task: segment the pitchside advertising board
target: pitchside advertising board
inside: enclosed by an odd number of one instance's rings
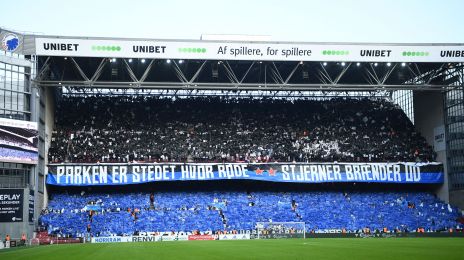
[[[101,237],[91,237],[91,243],[118,243],[141,242],[155,242],[178,241],[205,240],[247,240],[251,239],[250,234],[225,234],[221,235],[162,235],[134,236],[130,236],[122,237],[124,236]]]
[[[0,222],[23,222],[23,203],[24,189],[0,189]]]
[[[245,60],[268,61],[332,61],[387,62],[464,62],[464,44],[437,44],[423,45],[399,44],[393,45],[383,44],[343,44],[264,42],[226,42],[183,40],[145,40],[115,39],[93,39],[38,37],[35,40],[36,54],[40,56],[57,56],[133,58],[174,59],[221,60]]]
[[[214,180],[253,180],[279,182],[310,183],[347,182],[384,183],[405,183],[438,184],[443,183],[444,178],[443,167],[442,163],[289,163],[250,164],[244,163],[231,163],[227,164],[209,163],[205,164],[193,163],[184,164],[178,163],[154,164],[135,164],[52,164],[48,166],[47,184],[62,186],[83,186],[136,184],[163,181],[191,181]]]

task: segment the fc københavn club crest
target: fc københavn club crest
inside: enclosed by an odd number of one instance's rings
[[[1,41],[2,49],[6,51],[13,52],[19,47],[20,41],[18,36],[12,33],[8,33],[3,37]]]

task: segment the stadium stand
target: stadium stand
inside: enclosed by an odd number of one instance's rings
[[[15,147],[20,149],[24,149],[28,150],[37,151],[37,147],[32,144],[34,143],[29,142],[24,139],[1,131],[1,128],[0,130],[0,145]]]
[[[28,162],[32,162],[37,161],[38,154],[37,145],[37,138],[33,136],[33,132],[29,130],[4,126],[0,126],[0,159],[9,161]]]
[[[204,97],[200,98],[176,99],[147,96],[63,96],[56,109],[55,128],[49,153],[49,162],[79,162],[83,163],[106,162],[157,162],[164,161],[187,162],[268,162],[272,161],[287,162],[369,162],[434,161],[435,157],[433,150],[415,130],[413,125],[399,107],[384,99],[366,99],[288,100],[268,99]]]
[[[144,96],[69,96],[64,95],[58,104],[49,156],[49,162],[91,163],[168,162],[338,162],[424,162],[436,160],[432,149],[418,133],[401,108],[384,99],[349,99],[345,98],[314,100],[298,99],[294,100],[206,97],[188,99]],[[429,233],[458,227],[459,210],[442,202],[428,191],[415,191],[404,189],[390,191],[384,188],[364,191],[355,188],[347,191],[335,188],[329,190],[293,189],[275,189],[255,190],[251,189],[225,190],[199,190],[181,189],[134,192],[129,188],[119,191],[78,191],[69,192],[65,190],[52,191],[48,207],[43,210],[39,222],[50,234],[62,237],[83,237],[87,231],[94,236],[132,235],[141,232],[254,232],[257,222],[306,222],[306,232],[329,232],[333,230],[355,232],[382,230],[405,232],[423,229]]]
[[[257,222],[305,222],[307,232],[329,232],[333,230],[345,230],[349,232],[363,232],[367,229],[374,231],[387,229],[392,232],[414,232],[423,228],[425,232],[445,231],[459,227],[457,220],[460,215],[458,209],[442,202],[430,193],[421,191],[408,191],[382,192],[349,190],[345,192],[329,190],[325,191],[249,191],[242,190],[200,191],[185,190],[181,191],[155,191],[153,205],[150,201],[150,192],[89,192],[73,193],[59,192],[52,196],[48,207],[43,211],[39,222],[49,233],[63,237],[83,237],[88,224],[90,233],[95,236],[133,235],[142,232],[192,232],[196,231],[214,233],[223,232],[236,233],[253,232]]]
[[[12,149],[7,147],[1,147],[0,145],[0,156],[3,160],[7,160],[28,161],[37,161],[38,154],[37,152],[25,151],[16,149]]]

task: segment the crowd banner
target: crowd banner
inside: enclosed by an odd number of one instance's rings
[[[441,184],[444,180],[443,164],[439,163],[253,163],[150,163],[132,163],[130,164],[52,164],[48,165],[49,172],[47,176],[47,184],[62,186],[86,186],[135,184],[164,181],[190,181],[213,180],[253,180],[277,182],[312,183],[360,182],[371,183],[407,183],[430,184]]]

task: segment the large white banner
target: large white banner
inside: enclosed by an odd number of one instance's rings
[[[218,60],[245,60],[268,61],[330,61],[373,62],[464,62],[464,45],[400,45],[358,44],[324,44],[302,43],[289,43],[239,42],[186,41],[146,40],[132,40],[126,39],[118,40],[55,38],[38,37],[35,42],[36,46],[36,54],[42,56],[66,56],[89,57],[179,59]]]

